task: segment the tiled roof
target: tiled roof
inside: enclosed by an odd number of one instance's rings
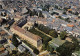
[[[68,24],[66,25],[69,27],[74,27],[74,25]]]
[[[17,26],[12,27],[17,31],[33,39],[37,41],[38,40],[42,38],[29,32]]]
[[[5,48],[0,48],[0,52],[1,51],[5,50]]]
[[[3,35],[7,33],[5,31],[1,31],[0,34]]]

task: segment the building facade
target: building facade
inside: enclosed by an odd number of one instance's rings
[[[41,37],[40,37],[29,32],[17,26],[13,26],[11,29],[11,31],[15,34],[17,34],[20,38],[21,36],[21,39],[27,40],[29,43],[36,47],[38,47],[42,45],[42,41]]]

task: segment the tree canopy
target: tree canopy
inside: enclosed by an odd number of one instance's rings
[[[34,53],[38,55],[39,54],[39,50],[37,50],[36,47],[33,51]]]
[[[67,34],[66,31],[62,31],[60,34],[60,37],[63,41],[65,39]]]
[[[52,30],[49,32],[49,36],[50,35],[55,38],[59,37],[58,36],[58,34],[56,30]]]
[[[14,33],[13,35],[12,42],[14,46],[18,47],[19,43],[20,42],[16,39],[16,35]]]
[[[56,51],[59,52],[59,56],[71,56],[73,52],[79,50],[80,48],[79,42],[78,41],[75,37],[71,36],[68,37],[72,38],[72,42],[66,42],[57,48]]]

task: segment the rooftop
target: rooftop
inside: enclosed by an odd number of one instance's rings
[[[0,51],[2,51],[6,49],[2,47],[1,49],[0,47]]]
[[[17,26],[12,27],[19,32],[33,39],[37,41],[38,40],[42,38],[37,35],[35,35],[21,28]]]

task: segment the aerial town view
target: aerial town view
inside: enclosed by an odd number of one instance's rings
[[[80,0],[0,0],[0,56],[80,56]]]

